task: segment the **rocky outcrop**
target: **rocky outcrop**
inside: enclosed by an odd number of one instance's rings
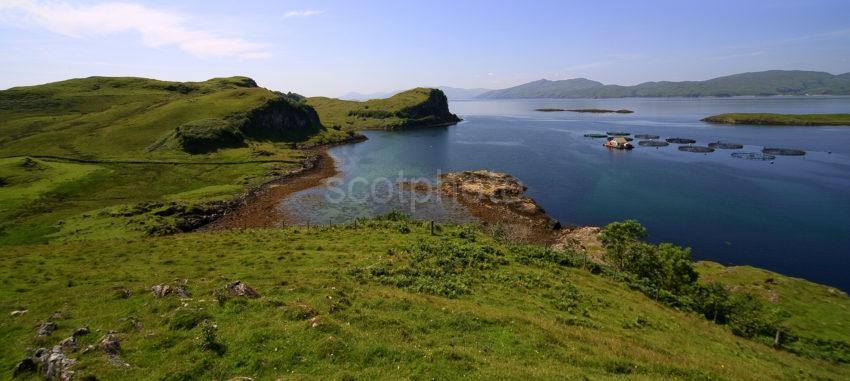
[[[433,125],[455,123],[461,120],[458,116],[449,111],[448,102],[447,98],[441,90],[437,89],[426,89],[417,89],[414,91],[420,91],[427,92],[427,96],[425,100],[415,105],[401,109],[396,115],[410,120],[405,124],[408,126]]]
[[[472,213],[488,223],[498,225],[502,233],[513,239],[550,244],[554,241],[555,232],[560,228],[560,223],[548,215],[535,201],[524,194],[527,188],[521,184],[519,180],[508,174],[483,170],[448,173],[441,176],[441,190],[444,195],[454,198],[467,207]]]
[[[304,140],[311,135],[320,131],[322,126],[317,112],[303,100],[287,96],[281,96],[266,102],[266,103],[245,113],[232,118],[241,131],[246,137],[261,140],[284,141],[295,141]]]
[[[258,292],[251,287],[244,283],[238,280],[230,283],[224,288],[229,292],[231,296],[239,296],[251,298],[256,298],[260,296]]]

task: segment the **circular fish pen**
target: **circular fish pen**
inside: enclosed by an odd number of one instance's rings
[[[607,132],[608,135],[615,136],[628,136],[631,134],[628,132]]]
[[[584,134],[584,137],[591,138],[605,138],[609,136],[605,134],[591,133],[587,133],[589,134]]]
[[[762,153],[769,155],[795,156],[802,156],[806,154],[806,151],[797,149],[779,148],[769,148],[765,147],[762,151]]]
[[[633,138],[629,137],[621,136],[617,136],[617,137],[621,137],[627,141],[628,142],[630,142],[634,140]],[[614,139],[615,137],[607,137],[607,140],[610,141]]]
[[[674,144],[692,144],[696,143],[696,140],[692,139],[682,138],[669,138],[665,140],[667,141],[666,142]]]
[[[696,153],[710,153],[715,151],[715,149],[703,146],[693,146],[687,145],[689,146],[679,146],[678,149],[680,151]]]
[[[734,158],[749,160],[756,160],[763,161],[774,160],[777,156],[756,152],[735,152],[730,155]]]
[[[732,143],[728,143],[717,141],[719,142],[710,143],[709,142],[708,147],[716,149],[742,149],[743,145],[742,144]]]
[[[659,139],[660,137],[659,135],[643,134],[637,134],[636,133],[635,138],[640,139]]]
[[[651,147],[662,147],[667,146],[670,144],[664,141],[650,140],[643,140],[638,142],[639,147],[640,146]]]

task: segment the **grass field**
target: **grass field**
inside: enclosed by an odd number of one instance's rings
[[[77,376],[95,375],[100,379],[226,379],[240,375],[265,379],[529,378],[546,379],[681,379],[685,380],[844,379],[850,376],[849,366],[806,358],[733,336],[727,329],[695,315],[666,307],[610,278],[584,269],[531,259],[528,248],[501,243],[469,227],[443,225],[433,237],[427,224],[401,220],[360,220],[358,225],[184,234],[170,237],[83,241],[9,247],[0,258],[2,284],[0,307],[5,311],[28,309],[22,316],[2,318],[0,366],[9,370],[23,355],[25,348],[52,345],[79,327],[88,326],[93,332],[78,339],[80,348],[96,343],[107,331],[115,331],[121,342],[120,360],[130,366],[115,366],[100,350],[77,355]],[[452,259],[457,272],[416,277],[409,286],[361,276],[363,269],[410,266],[414,257]],[[188,300],[171,295],[156,299],[148,289],[157,284],[184,285],[193,296]],[[255,299],[223,295],[225,283],[238,279],[254,288],[261,296]],[[835,295],[830,308],[836,319],[848,319],[848,299]],[[35,338],[35,327],[51,318],[60,328],[48,337]],[[454,297],[441,296],[434,285],[462,285],[466,291]],[[794,290],[776,289],[783,298]]]
[[[731,113],[712,116],[701,119],[706,122],[722,124],[770,125],[809,126],[850,126],[850,114],[781,114],[759,113]]]

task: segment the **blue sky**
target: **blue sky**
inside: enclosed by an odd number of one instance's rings
[[[775,69],[797,69],[827,71],[836,74],[850,71],[850,1],[787,0],[737,1],[402,1],[144,1],[0,0],[0,88],[95,75],[141,76],[172,80],[203,80],[214,76],[248,75],[265,87],[311,95],[337,96],[349,91],[376,92],[421,86],[438,86],[502,88],[541,78],[558,79],[585,77],[603,82],[628,85],[653,80],[700,80],[739,72]]]

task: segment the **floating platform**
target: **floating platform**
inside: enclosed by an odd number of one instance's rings
[[[642,140],[638,142],[639,147],[640,146],[651,147],[660,147],[669,146],[669,143],[668,143],[664,141],[652,140]]]
[[[584,137],[591,138],[606,138],[609,136],[605,134],[589,133],[588,134],[584,134]]]
[[[636,133],[635,138],[640,139],[659,139],[660,137],[659,135],[643,134],[637,134]]]
[[[777,156],[756,152],[735,152],[730,155],[734,158],[749,160],[759,160],[761,161],[774,160]]]
[[[628,142],[630,142],[634,140],[633,138],[624,136],[617,136],[617,137],[621,137],[627,141]],[[607,137],[607,141],[608,139],[609,141],[615,138],[615,137]]]
[[[806,151],[797,149],[779,148],[771,148],[765,147],[762,151],[762,153],[770,155],[794,156],[802,156],[806,154]]]
[[[696,140],[692,139],[684,138],[669,138],[665,140],[667,141],[666,142],[674,144],[692,144],[696,143]]]
[[[721,142],[719,141],[717,142],[709,143],[708,146],[709,147],[717,149],[743,149],[743,144]]]
[[[679,146],[678,149],[680,151],[696,153],[710,153],[715,151],[715,149],[713,148],[702,146],[693,146],[689,145],[687,146]]]

